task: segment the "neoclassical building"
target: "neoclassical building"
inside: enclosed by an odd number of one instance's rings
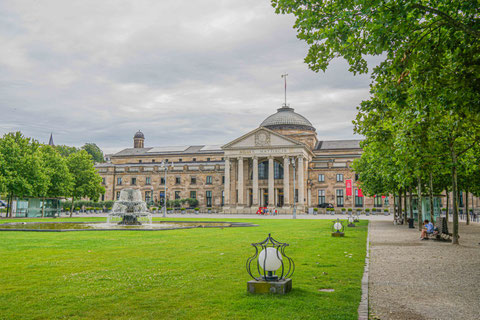
[[[389,208],[389,197],[364,198],[357,188],[355,175],[350,167],[354,159],[360,157],[362,150],[359,144],[360,140],[339,140],[327,141],[318,139],[316,130],[310,121],[287,106],[283,106],[263,121],[259,127],[230,142],[220,145],[203,145],[164,147],[146,147],[144,134],[140,131],[135,134],[133,148],[128,148],[110,156],[109,162],[96,165],[106,189],[104,200],[115,200],[122,188],[139,188],[147,201],[153,201],[162,203],[165,197],[169,200],[191,198],[198,199],[200,207],[214,207],[226,213],[249,213],[256,212],[259,206],[275,208],[281,213],[291,213],[295,204],[298,211],[303,212],[322,203],[332,203],[336,208],[374,207]],[[351,196],[346,196],[346,180],[352,180],[353,192]],[[168,163],[166,181],[164,162]]]

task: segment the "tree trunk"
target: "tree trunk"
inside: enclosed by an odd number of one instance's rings
[[[420,231],[422,230],[423,226],[423,222],[422,203],[422,188],[420,174],[418,177],[418,202],[417,206],[418,216],[418,227]]]
[[[413,194],[412,189],[410,186],[409,195],[409,206],[410,214],[410,218],[413,219]]]
[[[13,193],[10,193],[10,204],[8,210],[7,208],[7,213],[10,218],[12,218],[13,201]]]
[[[398,196],[398,204],[399,218],[402,219],[403,219],[402,212],[402,191],[403,190],[399,189]]]
[[[72,199],[70,211],[70,218],[72,217],[74,208],[74,196],[72,196]]]
[[[453,227],[452,244],[456,244],[457,245],[459,244],[458,225],[458,202],[457,179],[457,161],[456,154],[453,149],[453,145],[449,148],[451,149],[452,167],[452,185],[453,207]]]
[[[467,188],[465,191],[466,196],[465,197],[466,202],[465,200],[466,216],[466,225],[469,225],[470,223],[469,207],[468,190]]]
[[[394,212],[394,219],[397,219],[398,213],[398,211],[396,205],[396,196],[394,192],[393,196],[393,200],[394,204],[393,202]]]
[[[430,220],[433,224],[434,222],[434,209],[433,190],[433,177],[432,172],[430,172],[429,179],[429,187],[430,213]]]
[[[405,187],[404,192],[404,223],[405,225],[408,223],[407,219],[408,221],[407,210],[407,190]]]
[[[449,195],[448,188],[445,189],[446,193],[446,220],[448,224],[449,216]]]

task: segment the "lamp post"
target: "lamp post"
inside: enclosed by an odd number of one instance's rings
[[[161,167],[164,171],[164,200],[163,215],[164,219],[166,217],[167,203],[167,172],[169,167],[172,168],[173,168],[174,164],[164,160],[161,163]]]
[[[285,294],[292,290],[292,281],[289,277],[293,274],[295,267],[293,260],[285,254],[285,249],[289,244],[280,242],[272,238],[270,234],[264,241],[257,243],[251,243],[255,250],[255,254],[248,259],[246,265],[247,273],[254,279],[247,282],[247,288],[250,293],[270,293]]]
[[[293,169],[293,192],[294,196],[293,203],[293,219],[296,219],[296,187],[295,185],[296,175],[295,171],[296,167],[296,162],[295,157],[290,158]]]

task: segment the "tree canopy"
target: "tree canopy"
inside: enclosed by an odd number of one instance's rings
[[[105,162],[104,161],[104,155],[102,150],[94,143],[87,143],[81,148],[84,150],[89,154],[90,154],[94,162],[99,163]]]
[[[355,132],[364,136],[362,157],[353,165],[360,177],[360,183],[367,193],[394,192],[414,188],[421,199],[423,190],[428,190],[431,199],[434,192],[445,189],[453,191],[453,244],[458,243],[458,187],[464,188],[473,184],[480,160],[478,152],[480,133],[480,19],[478,13],[478,1],[448,0],[415,0],[395,1],[373,0],[319,1],[271,0],[277,13],[294,14],[297,19],[294,26],[298,32],[298,37],[310,45],[305,61],[313,71],[326,70],[331,60],[338,57],[346,59],[349,64],[349,70],[355,74],[368,72],[366,56],[379,56],[384,60],[372,71],[371,97],[360,104],[355,122]]]

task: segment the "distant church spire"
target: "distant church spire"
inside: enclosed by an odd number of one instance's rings
[[[52,132],[50,136],[49,143],[47,143],[51,146],[55,146],[53,139],[53,134]]]

